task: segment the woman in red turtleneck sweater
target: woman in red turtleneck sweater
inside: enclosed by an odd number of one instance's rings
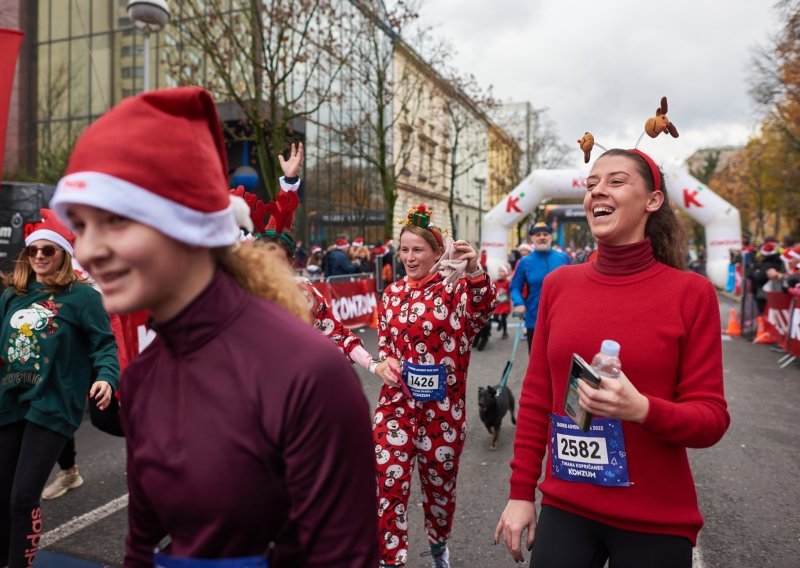
[[[598,158],[587,180],[584,208],[599,249],[597,262],[564,267],[548,276],[544,282],[532,353],[521,396],[510,487],[510,499],[496,530],[496,539],[503,539],[516,561],[522,561],[521,542],[525,530],[534,568],[600,568],[610,558],[614,567],[690,568],[693,547],[702,522],[685,448],[709,447],[721,439],[730,421],[723,391],[719,311],[715,291],[709,280],[682,270],[686,244],[685,234],[667,198],[663,176],[651,158],[640,151],[610,150]],[[623,371],[618,379],[602,379],[599,390],[580,382],[580,404],[596,417],[588,434],[576,428],[562,411],[572,353],[589,361],[605,338],[620,342]],[[565,463],[571,438],[577,446],[590,444],[608,449]],[[537,525],[534,501],[545,449],[549,447],[544,479],[540,485],[542,506]]]

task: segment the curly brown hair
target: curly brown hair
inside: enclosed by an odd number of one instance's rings
[[[298,287],[291,269],[284,260],[266,247],[255,246],[252,242],[248,241],[229,247],[213,248],[214,259],[244,289],[253,295],[279,305],[302,320],[311,323],[307,301]]]

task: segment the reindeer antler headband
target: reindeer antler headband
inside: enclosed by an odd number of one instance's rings
[[[661,98],[660,106],[656,109],[655,116],[648,118],[645,124],[643,133],[639,137],[633,149],[628,150],[641,157],[647,164],[651,172],[654,184],[654,191],[661,191],[660,174],[659,169],[655,162],[649,155],[637,148],[645,133],[652,138],[656,138],[660,133],[668,133],[676,139],[679,135],[676,126],[667,118],[666,114],[668,109],[666,96]],[[608,149],[595,142],[594,137],[590,132],[585,132],[584,136],[578,140],[579,147],[584,153],[585,164],[589,162],[592,149],[596,146],[605,152]]]
[[[283,190],[276,196],[275,200],[265,204],[262,200],[258,199],[256,195],[248,192],[240,185],[235,190],[231,190],[231,195],[241,198],[249,208],[249,215],[257,239],[268,236],[282,238],[294,251],[295,243],[291,236],[284,231],[292,229],[295,211],[299,205],[299,199],[296,191],[290,190]],[[268,214],[270,219],[266,222]]]

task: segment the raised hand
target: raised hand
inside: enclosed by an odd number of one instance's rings
[[[304,157],[304,148],[302,143],[295,144],[293,143],[290,150],[290,155],[288,160],[284,159],[283,155],[279,154],[278,159],[284,176],[290,178],[297,177]]]

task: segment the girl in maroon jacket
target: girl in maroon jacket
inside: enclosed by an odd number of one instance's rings
[[[225,146],[212,97],[200,88],[162,89],[126,99],[88,128],[77,142],[52,202],[55,209],[70,221],[77,233],[76,256],[102,289],[105,307],[118,314],[147,308],[158,336],[127,368],[120,395],[128,458],[129,518],[125,568],[153,567],[155,547],[159,565],[169,566],[178,559],[235,560],[241,565],[279,567],[374,567],[377,562],[374,534],[375,483],[367,405],[360,383],[334,345],[307,324],[308,310],[288,268],[274,256],[239,242],[239,220],[229,194]]]
[[[464,261],[466,274],[452,281],[431,270],[444,251],[442,234],[430,221],[431,212],[421,205],[411,210],[400,236],[400,256],[408,276],[386,287],[379,309],[379,346],[381,362],[372,369],[384,382],[373,420],[373,432],[378,470],[378,487],[381,561],[383,566],[404,566],[407,560],[408,544],[407,520],[409,492],[414,463],[419,463],[426,531],[431,545],[432,567],[449,568],[449,553],[446,542],[451,530],[455,510],[456,480],[460,456],[466,435],[465,395],[467,374],[473,337],[488,322],[494,308],[495,291],[488,277],[478,264],[476,253],[465,240],[453,243],[455,261]]]
[[[686,245],[685,233],[668,201],[663,175],[651,158],[639,150],[609,150],[596,161],[587,180],[584,209],[600,251],[596,262],[563,267],[545,278],[530,360],[521,395],[512,467],[510,499],[496,529],[495,540],[503,539],[516,561],[523,561],[522,540],[525,529],[534,568],[600,568],[609,559],[612,567],[690,568],[692,561],[692,548],[702,523],[686,449],[712,446],[724,435],[730,420],[723,391],[719,309],[713,285],[703,277],[683,270]],[[605,338],[621,343],[622,371],[617,379],[602,378],[598,389],[578,380],[580,406],[595,416],[588,432],[583,432],[564,413],[564,400],[573,352],[589,362]],[[539,487],[543,496],[538,523],[533,503],[544,457],[548,448],[544,482]]]

